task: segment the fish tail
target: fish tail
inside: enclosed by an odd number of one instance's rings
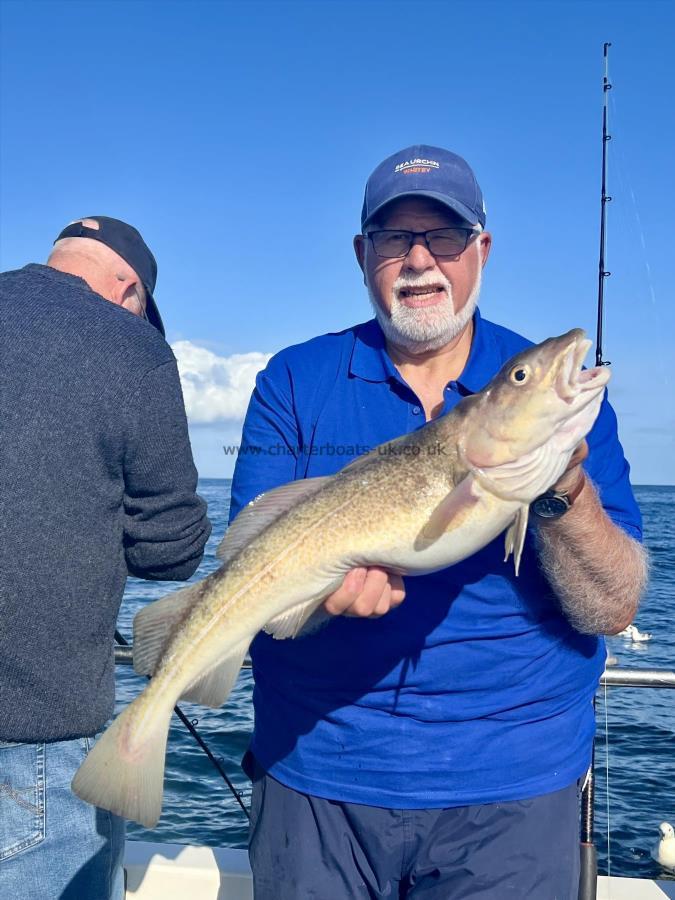
[[[72,783],[73,792],[85,801],[151,828],[156,825],[161,814],[166,743],[173,705],[163,702],[143,711],[138,704],[145,699],[145,692],[117,717],[97,742],[76,773]]]

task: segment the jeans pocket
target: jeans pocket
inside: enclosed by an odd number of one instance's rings
[[[0,863],[41,842],[45,836],[45,744],[10,743],[0,741]]]

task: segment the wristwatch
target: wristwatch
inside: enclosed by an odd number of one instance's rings
[[[543,519],[551,520],[559,518],[569,510],[581,492],[585,484],[585,475],[582,473],[576,485],[569,491],[560,491],[550,490],[536,498],[530,505],[531,512]]]

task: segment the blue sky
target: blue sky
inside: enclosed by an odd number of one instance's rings
[[[597,276],[603,41],[612,40],[609,191],[613,196],[608,222],[605,355],[614,364],[611,396],[620,419],[620,432],[637,483],[675,483],[675,307],[672,296],[675,129],[672,113],[674,6],[671,2],[332,2],[106,2],[4,0],[0,4],[0,265],[4,270],[41,260],[64,223],[81,215],[106,214],[125,219],[139,227],[160,262],[156,298],[187,378],[193,447],[200,475],[228,476],[233,465],[221,445],[236,443],[251,379],[268,354],[289,344],[369,318],[369,308],[350,245],[358,224],[364,181],[377,163],[396,150],[419,141],[444,146],[468,158],[483,188],[494,245],[483,283],[482,314],[538,340],[580,325],[594,332]]]

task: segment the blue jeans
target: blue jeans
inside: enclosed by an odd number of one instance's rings
[[[73,794],[70,787],[71,780],[93,743],[94,738],[82,738],[68,741],[36,744],[0,742],[0,898],[15,900],[124,900],[123,854],[124,846],[124,820],[108,812],[85,803]]]

